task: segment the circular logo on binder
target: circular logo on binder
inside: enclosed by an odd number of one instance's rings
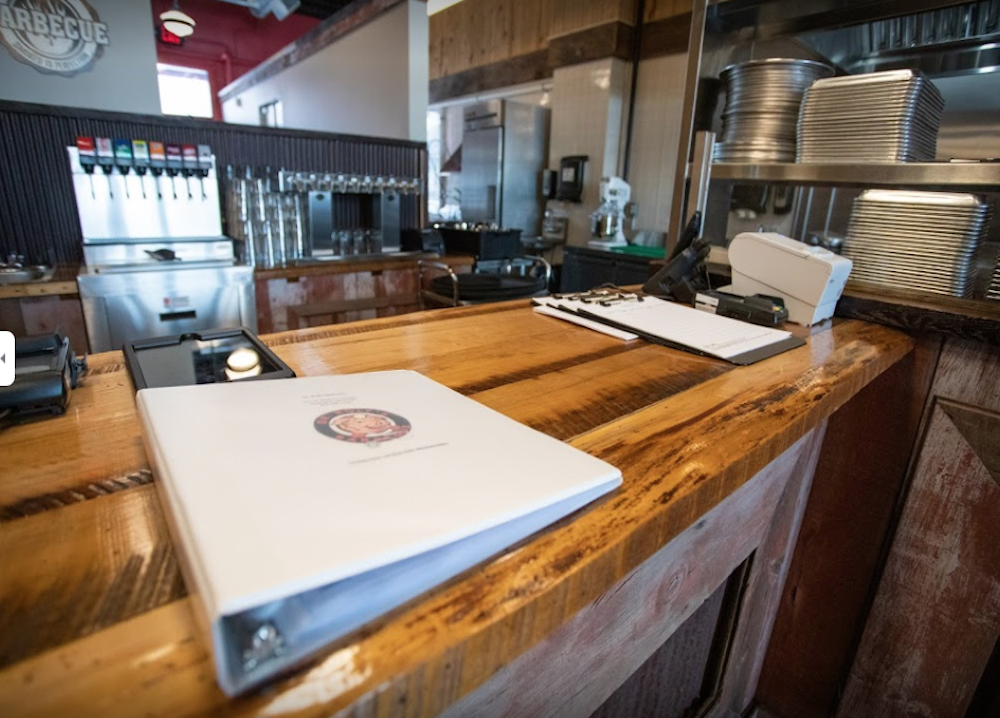
[[[350,408],[333,411],[317,417],[314,423],[316,430],[325,435],[338,440],[353,443],[378,443],[400,438],[411,430],[411,423],[403,417],[383,410]]]

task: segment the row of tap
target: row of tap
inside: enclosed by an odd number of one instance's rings
[[[392,176],[347,174],[343,173],[310,173],[282,170],[279,175],[279,183],[281,191],[309,192],[316,191],[344,194],[370,194],[381,193],[412,194],[416,195],[421,193],[421,184],[419,178],[399,178]]]

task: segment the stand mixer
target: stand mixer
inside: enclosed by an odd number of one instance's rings
[[[628,243],[623,231],[626,220],[634,219],[633,205],[630,203],[631,189],[629,184],[619,177],[603,177],[600,183],[600,194],[601,202],[597,209],[590,215],[592,236],[596,238],[589,241],[588,246],[602,248],[625,247]]]

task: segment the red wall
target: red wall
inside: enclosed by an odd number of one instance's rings
[[[283,21],[278,21],[272,14],[263,19],[256,19],[248,8],[219,0],[182,0],[179,7],[196,21],[195,31],[180,47],[166,45],[157,41],[157,55],[160,62],[201,69],[208,72],[215,97],[213,102],[215,119],[221,120],[222,116],[217,93],[231,82],[310,30],[321,21],[294,13]],[[151,0],[154,21],[158,27],[160,14],[173,6],[173,0]]]

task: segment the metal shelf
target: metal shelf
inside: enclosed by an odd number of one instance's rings
[[[711,180],[719,180],[821,186],[898,187],[976,191],[1000,191],[1000,163],[958,163],[938,162],[934,163],[865,164],[799,164],[795,163],[753,164],[713,163],[711,167]]]

